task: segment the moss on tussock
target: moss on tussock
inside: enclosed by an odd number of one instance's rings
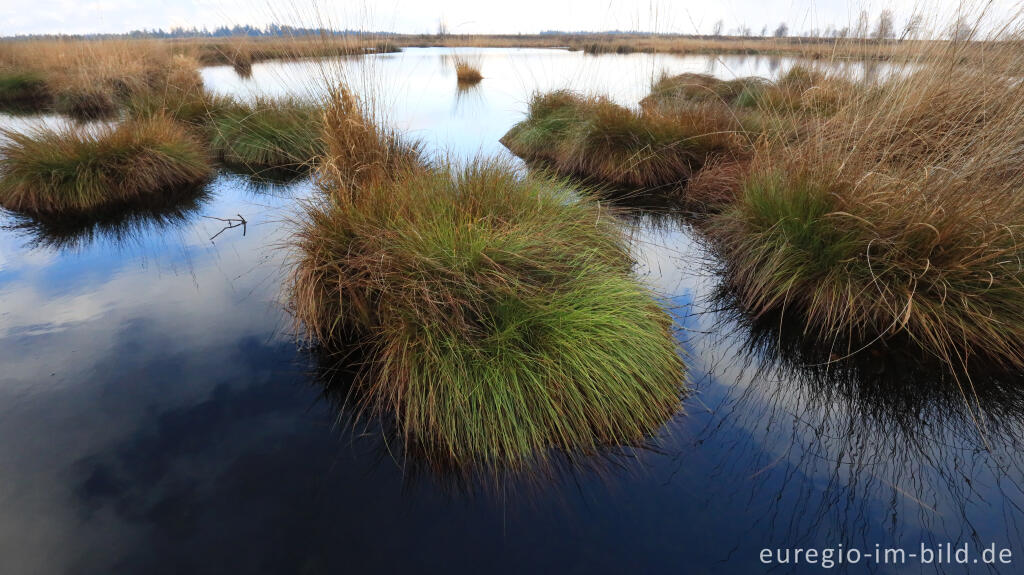
[[[2,132],[7,141],[0,145],[0,205],[10,210],[39,213],[97,209],[104,205],[128,201],[176,187],[198,184],[206,178],[212,168],[201,144],[178,125],[168,119],[154,118],[148,120],[127,122],[119,126],[90,130],[71,126],[55,129],[44,128],[28,133]]]

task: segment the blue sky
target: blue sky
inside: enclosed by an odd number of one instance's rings
[[[452,31],[463,33],[533,33],[548,29],[581,30],[637,29],[685,33],[709,33],[716,21],[723,20],[727,31],[743,25],[758,34],[765,25],[772,29],[784,20],[795,31],[850,26],[862,8],[875,15],[885,7],[896,12],[898,27],[915,11],[943,20],[958,6],[958,0],[891,0],[884,2],[845,0],[519,0],[512,2],[490,3],[479,0],[343,0],[332,2],[312,0],[251,1],[237,0],[33,0],[0,0],[0,34],[122,32],[134,29],[180,26],[207,26],[272,23],[310,25],[326,18],[334,27],[413,32],[434,32],[440,19],[445,20]],[[990,13],[1002,19],[1021,8],[1021,0],[993,0]]]

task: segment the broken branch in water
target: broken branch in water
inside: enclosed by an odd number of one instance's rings
[[[227,230],[236,228],[240,226],[243,227],[243,238],[246,234],[247,220],[240,214],[236,214],[239,218],[221,218],[209,216],[203,216],[204,218],[211,219],[223,222],[227,224],[224,228],[219,231],[210,238],[211,242],[217,237]]]

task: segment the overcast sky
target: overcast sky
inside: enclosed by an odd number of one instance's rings
[[[518,0],[491,3],[481,0],[339,0],[332,2],[309,0],[0,0],[0,34],[123,32],[138,29],[245,24],[261,26],[270,23],[315,26],[318,20],[328,20],[332,27],[417,33],[436,31],[439,20],[444,20],[453,33],[534,33],[544,30],[635,30],[687,33],[709,33],[716,21],[723,20],[727,31],[746,25],[757,35],[765,25],[772,29],[784,20],[793,31],[851,26],[861,8],[875,15],[885,7],[896,11],[898,27],[916,10],[935,18],[947,18],[956,8],[960,0],[890,0],[883,2],[843,0]],[[994,0],[989,13],[1002,19],[1020,10],[1024,0]]]

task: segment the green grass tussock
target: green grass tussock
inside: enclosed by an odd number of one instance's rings
[[[296,258],[290,296],[297,319],[314,340],[326,343],[354,335],[367,339],[371,352],[358,386],[363,411],[392,416],[407,444],[444,460],[469,465],[517,467],[545,457],[551,448],[588,453],[604,445],[635,442],[647,437],[677,411],[685,372],[672,334],[670,317],[633,276],[623,231],[606,209],[561,181],[539,176],[520,177],[508,163],[480,159],[463,166],[423,164],[389,133],[356,116],[351,97],[335,99],[349,112],[329,111],[330,125],[344,132],[328,131],[329,149],[348,154],[361,150],[372,152],[353,169],[350,162],[326,160],[319,181],[323,194],[308,205],[296,231]],[[373,145],[356,149],[354,142],[372,143],[374,132],[382,137]]]
[[[50,213],[66,211],[84,211],[160,193],[168,189],[203,182],[212,168],[203,147],[179,125],[167,119],[154,119],[127,122],[119,126],[89,130],[72,126],[56,129],[41,129],[28,133],[2,132],[6,141],[0,145],[0,205],[15,212]]]
[[[171,119],[191,129],[206,142],[213,138],[213,119],[221,115],[229,109],[237,108],[237,102],[232,98],[213,94],[203,91],[181,92],[172,90],[165,92],[149,92],[132,97],[126,104],[127,117],[135,119],[146,119],[156,117],[163,117]]]
[[[709,229],[727,264],[730,282],[744,307],[755,315],[781,311],[803,318],[809,336],[825,341],[908,338],[923,350],[948,363],[962,365],[975,358],[1017,368],[1024,366],[1024,199],[1024,86],[988,72],[949,67],[940,53],[917,70],[865,87],[836,113],[817,122],[802,141],[767,146],[760,152],[738,202],[715,219]]]
[[[674,189],[681,186],[712,158],[743,155],[746,144],[733,117],[717,106],[693,107],[669,113],[644,113],[631,110],[602,97],[585,97],[565,90],[533,97],[527,118],[512,128],[500,141],[515,154],[530,162],[539,162],[561,174],[581,177],[589,181],[641,189],[661,188]]]
[[[39,74],[28,71],[20,71],[0,70],[0,108],[28,108],[32,109],[42,107],[49,101],[50,97],[49,91],[44,78]]]
[[[271,169],[301,170],[309,168],[323,152],[322,137],[322,109],[315,104],[291,99],[269,99],[261,98],[251,102],[236,101],[226,104],[218,104],[211,120],[212,138],[212,148],[225,163],[254,170]]]

